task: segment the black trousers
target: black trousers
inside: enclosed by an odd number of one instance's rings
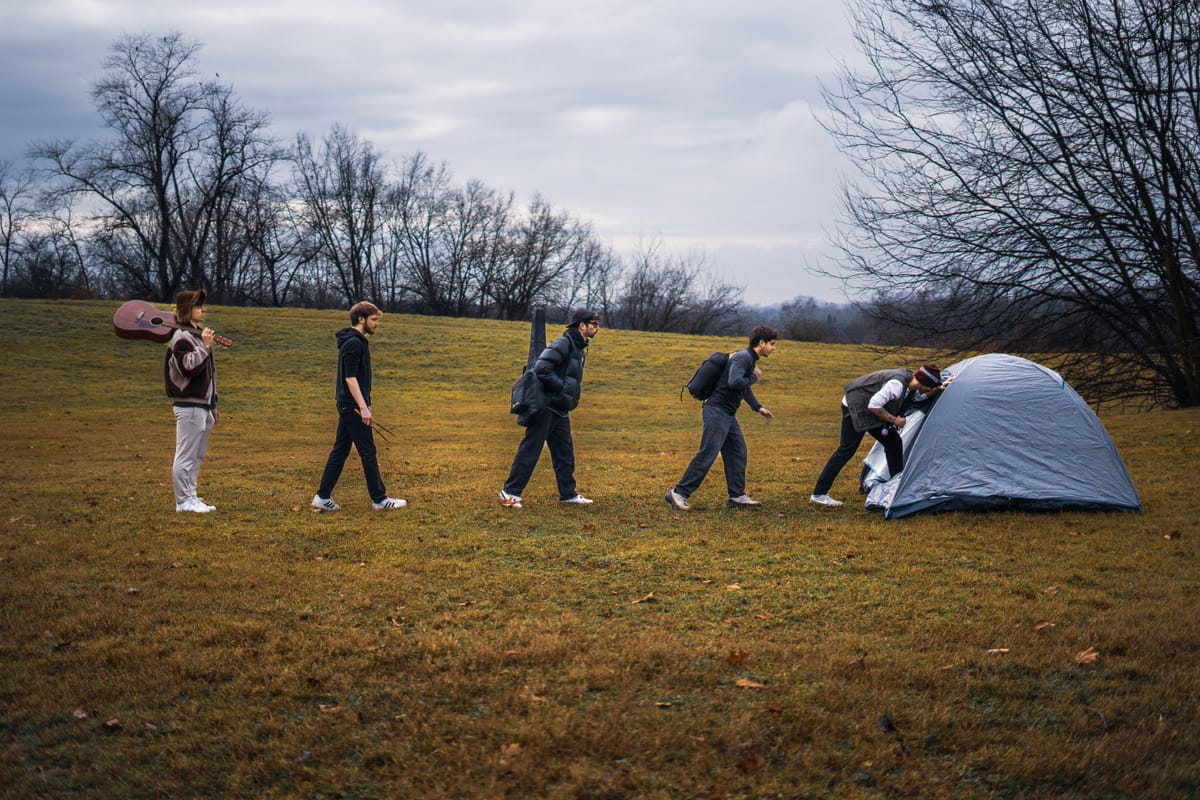
[[[326,463],[317,495],[323,498],[330,498],[342,471],[352,445],[357,450],[360,457],[369,494],[372,502],[380,502],[388,496],[380,474],[377,457],[377,452],[372,429],[364,423],[357,411],[340,412],[334,444]]]
[[[528,484],[545,444],[549,448],[560,500],[568,500],[577,493],[574,471],[575,466],[573,442],[569,416],[557,414],[549,410],[543,410],[531,419],[515,455],[504,490],[508,494],[520,496]]]
[[[819,477],[813,491],[814,495],[828,494],[837,476],[849,460],[854,457],[865,434],[855,429],[847,407],[843,405],[839,447],[830,457]],[[890,474],[894,477],[903,469],[903,445],[899,430],[891,425],[867,431],[883,445]]]

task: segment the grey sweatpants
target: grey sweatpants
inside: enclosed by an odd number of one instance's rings
[[[176,423],[176,450],[173,468],[173,480],[176,503],[182,503],[197,496],[197,480],[200,467],[215,420],[211,410],[200,406],[173,406]]]
[[[748,454],[745,440],[735,415],[715,405],[707,403],[702,407],[703,429],[699,450],[686,469],[674,491],[686,498],[698,489],[718,456],[722,458],[729,497],[736,497],[745,493],[745,476]]]

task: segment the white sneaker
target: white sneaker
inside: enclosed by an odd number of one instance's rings
[[[198,498],[193,497],[188,499],[181,503],[177,503],[176,508],[176,512],[208,513],[216,509],[201,502]]]
[[[731,507],[743,507],[758,506],[762,504],[759,501],[752,499],[749,495],[743,494],[738,496],[728,498],[727,504]]]
[[[321,498],[319,494],[315,494],[311,502],[312,507],[322,511],[336,511],[341,510],[341,507],[329,498]]]
[[[205,506],[209,512],[217,510],[215,506],[208,504],[201,498],[197,497],[196,499],[199,503],[201,505]]]
[[[815,494],[810,497],[810,502],[821,505],[831,507],[838,507],[844,505],[843,502],[833,499],[827,494],[817,495]]]
[[[502,506],[514,508],[522,508],[522,498],[517,495],[513,495],[501,490],[499,494],[500,501]]]
[[[594,503],[594,501],[579,494],[577,494],[572,497],[561,501],[562,503],[567,504],[589,505]]]
[[[373,501],[372,506],[374,510],[386,510],[403,508],[407,506],[407,501],[403,499],[391,498],[389,497],[377,503]]]
[[[686,498],[672,489],[665,494],[665,500],[674,508],[680,511],[690,511],[690,506],[687,502]]]

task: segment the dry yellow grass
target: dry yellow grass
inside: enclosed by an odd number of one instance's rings
[[[335,495],[344,511],[317,515],[306,509],[332,438],[333,332],[345,323],[338,312],[211,308],[210,324],[237,344],[218,354],[223,412],[201,474],[201,493],[220,510],[211,516],[174,514],[170,484],[174,424],[161,385],[161,345],[117,340],[108,324],[116,303],[0,302],[3,509],[0,516],[0,784],[6,797],[471,797],[654,798],[717,797],[1189,797],[1199,791],[1197,505],[1181,468],[1196,459],[1197,410],[1104,417],[1146,505],[1143,514],[1001,514],[925,516],[890,523],[860,508],[820,509],[806,503],[813,479],[835,444],[840,382],[882,365],[865,349],[782,342],[757,390],[778,421],[740,415],[751,447],[749,488],[766,506],[750,513],[726,510],[719,465],[682,516],[662,501],[699,442],[699,406],[678,391],[701,357],[736,341],[602,330],[589,354],[583,405],[573,416],[580,486],[596,506],[559,506],[546,457],[516,512],[494,501],[521,433],[505,407],[527,345],[527,325],[386,315],[372,348],[376,372],[375,413],[399,434],[380,459],[390,491],[411,501],[405,512],[373,513],[353,455]]]

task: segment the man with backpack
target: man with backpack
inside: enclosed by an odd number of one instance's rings
[[[699,449],[676,486],[665,494],[665,501],[678,511],[689,511],[688,498],[698,489],[718,456],[722,457],[728,493],[728,505],[735,508],[757,506],[761,504],[746,494],[745,475],[747,460],[747,446],[735,415],[743,401],[769,421],[774,418],[772,413],[757,400],[751,388],[762,374],[756,363],[759,359],[768,357],[775,349],[779,333],[767,325],[758,325],[750,332],[748,347],[731,355],[702,407],[703,427]]]
[[[508,478],[499,494],[501,505],[521,509],[523,492],[539,459],[544,445],[549,448],[561,503],[588,506],[594,502],[576,491],[574,454],[569,413],[579,405],[586,349],[600,328],[600,315],[593,310],[582,308],[573,311],[564,334],[550,343],[537,358],[533,370],[545,390],[545,407],[529,416],[524,435],[515,455]]]

